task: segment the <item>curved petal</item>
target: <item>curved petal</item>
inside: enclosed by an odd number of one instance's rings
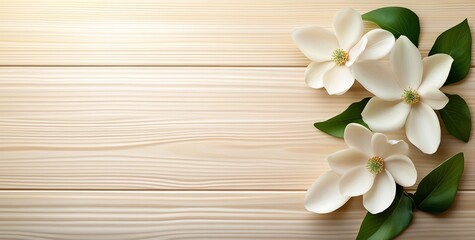
[[[335,66],[335,62],[311,62],[306,69],[305,74],[306,83],[309,87],[317,89],[323,87],[323,77],[325,73],[333,67]]]
[[[363,195],[363,204],[370,213],[375,214],[382,212],[388,208],[394,200],[396,193],[396,185],[394,180],[390,173],[386,170],[376,176],[375,182],[373,186],[370,191]]]
[[[365,34],[363,38],[368,38],[366,47],[357,60],[361,61],[372,60],[377,60],[382,58],[386,56],[392,50],[395,43],[395,39],[392,33],[382,29],[374,29]]]
[[[439,89],[435,88],[424,88],[424,90],[423,91],[419,91],[419,93],[421,97],[421,101],[426,104],[430,106],[431,108],[435,110],[439,110],[445,107],[449,101],[449,98],[442,92]]]
[[[306,194],[304,204],[306,209],[309,211],[322,214],[331,212],[339,208],[347,202],[351,198],[348,196],[344,196],[340,194],[339,187],[338,183],[339,183],[340,176],[334,172],[330,171],[320,176],[312,185],[308,190]]]
[[[433,109],[424,103],[419,103],[412,107],[412,109],[407,119],[406,128],[406,134],[410,142],[423,152],[427,154],[431,154],[437,151],[441,138],[441,131],[438,118],[436,114]]]
[[[353,46],[349,52],[349,60],[344,64],[349,67],[353,65],[358,59],[360,55],[365,49],[368,41],[366,37],[363,37],[354,47]]]
[[[344,132],[344,140],[347,145],[351,148],[354,148],[358,150],[363,153],[369,154],[373,151],[372,150],[371,140],[373,136],[373,134],[370,130],[363,126],[359,124],[353,123],[346,125]],[[372,157],[370,156],[368,155],[368,157]]]
[[[362,113],[363,119],[373,131],[383,132],[396,130],[402,128],[404,125],[411,108],[411,106],[403,102],[397,101],[391,101],[391,102],[382,100],[377,97],[373,97],[367,104]]]
[[[340,66],[336,65],[331,69],[327,71],[323,77],[323,83],[325,88],[330,95],[339,95],[343,94],[349,90],[353,84],[355,79],[354,79],[353,75],[348,67],[344,66]]]
[[[331,60],[333,51],[339,48],[337,40],[333,33],[325,29],[315,26],[297,29],[292,33],[292,37],[297,46],[302,52],[305,56],[313,61],[322,62]]]
[[[375,133],[372,138],[373,152],[375,156],[379,156],[383,158],[385,158],[389,156],[398,154],[403,155],[408,155],[409,153],[409,147],[407,143],[401,140],[397,141],[388,140],[387,136],[383,134],[379,133]]]
[[[341,177],[339,186],[341,194],[347,196],[358,196],[368,192],[371,188],[375,179],[375,175],[370,172],[365,166],[361,166],[363,167],[358,167],[354,168],[346,173]]]
[[[365,154],[353,148],[348,149],[340,150],[328,156],[328,162],[332,170],[341,175],[346,173],[353,168],[358,167],[365,166],[369,157]]]
[[[423,73],[422,82],[419,91],[426,91],[430,89],[438,89],[442,87],[446,80],[450,71],[453,59],[450,55],[444,54],[437,54],[427,57],[422,60],[423,64]]]
[[[400,100],[403,92],[402,88],[399,85],[397,78],[390,67],[386,64],[382,63],[378,61],[366,61],[355,63],[352,68],[354,75],[358,82],[360,82],[365,89],[374,94],[378,97],[387,101]]]
[[[333,24],[336,36],[338,40],[340,48],[346,51],[348,51],[359,41],[363,34],[363,23],[361,15],[355,10],[351,8],[346,8],[339,11],[333,20]]]
[[[398,78],[400,85],[403,89],[408,89],[408,88],[416,90],[418,89],[421,83],[423,67],[420,53],[416,46],[405,36],[400,36],[396,41],[393,49],[390,55],[390,62],[395,73]]]
[[[409,187],[414,185],[417,179],[417,171],[413,163],[409,157],[405,155],[393,155],[386,158],[384,162],[384,167],[390,172],[394,179],[396,183],[404,187]]]

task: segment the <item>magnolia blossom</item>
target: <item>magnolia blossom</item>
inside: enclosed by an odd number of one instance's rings
[[[437,150],[441,139],[441,131],[438,118],[434,110],[442,109],[449,101],[448,97],[440,90],[447,78],[453,61],[452,57],[446,54],[436,54],[421,60],[421,56],[418,50],[407,37],[401,36],[396,42],[390,56],[390,66],[376,61],[371,61],[355,64],[353,71],[359,82],[369,91],[375,95],[368,103],[362,113],[363,119],[373,131],[385,132],[399,129],[405,126],[406,134],[410,142],[425,153],[432,154]]]
[[[376,29],[369,32],[363,36],[363,23],[361,15],[353,9],[349,8],[339,11],[333,20],[335,34],[321,27],[314,26],[298,29],[293,32],[292,37],[300,50],[312,61],[305,71],[307,85],[313,88],[320,88],[324,87],[330,95],[339,95],[344,93],[353,85],[355,78],[351,70],[352,65],[357,62],[380,59],[387,55],[393,47],[395,41],[393,36],[390,32],[380,29]]]
[[[408,145],[403,141],[388,140],[384,134],[378,133],[373,133],[364,127],[358,124],[350,124],[345,128],[344,139],[349,148],[334,153],[328,157],[328,162],[332,170],[325,173],[316,180],[308,190],[305,199],[305,206],[307,210],[318,213],[326,213],[334,211],[346,203],[350,197],[363,195],[363,203],[365,207],[370,213],[375,214],[382,212],[390,206],[395,197],[396,191],[396,183],[402,186],[407,187],[411,186],[416,183],[417,173],[414,164],[408,156],[409,150]]]

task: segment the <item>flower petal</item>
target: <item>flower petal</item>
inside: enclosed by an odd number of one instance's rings
[[[446,80],[450,71],[453,59],[450,55],[444,54],[437,54],[427,57],[422,60],[423,64],[423,73],[422,82],[419,91],[426,91],[430,89],[438,89],[442,87]]]
[[[365,34],[363,38],[367,37],[368,41],[366,47],[357,60],[361,61],[372,60],[377,60],[382,58],[386,56],[392,50],[395,43],[395,39],[392,33],[382,29],[374,29]]]
[[[373,151],[372,150],[371,140],[373,136],[373,134],[370,130],[360,124],[352,123],[346,126],[344,133],[344,140],[346,143],[350,148],[354,148],[358,150],[363,153],[369,154]]]
[[[339,95],[343,94],[350,89],[353,84],[355,79],[354,79],[353,75],[348,67],[344,66],[340,66],[336,65],[331,69],[327,71],[323,77],[323,83],[325,88],[330,95]]]
[[[305,74],[306,83],[309,87],[317,89],[323,87],[323,77],[326,72],[330,69],[335,66],[335,62],[311,62],[306,69]]]
[[[340,48],[346,51],[348,51],[359,41],[363,34],[363,23],[361,15],[355,10],[351,8],[346,8],[339,11],[333,20],[333,24],[336,36],[338,40]]]
[[[343,175],[340,180],[340,194],[347,196],[358,196],[368,192],[371,188],[375,179],[375,175],[368,170],[365,165],[363,166],[354,168]]]
[[[363,204],[370,213],[375,214],[382,212],[388,208],[392,203],[395,197],[396,193],[396,185],[394,180],[390,173],[386,169],[376,177],[373,187],[367,193],[363,195]]]
[[[322,214],[331,212],[339,208],[347,202],[351,198],[348,196],[344,196],[340,194],[339,187],[338,183],[339,183],[340,176],[334,172],[330,171],[320,176],[312,185],[308,190],[305,197],[305,208],[309,211]]]
[[[420,53],[416,46],[405,36],[402,35],[396,40],[395,45],[390,55],[390,62],[399,81],[400,82],[400,86],[404,89],[410,88],[416,90],[418,89],[421,83],[423,67]]]
[[[423,152],[427,154],[431,154],[437,151],[441,138],[441,131],[438,118],[436,114],[433,109],[424,103],[420,103],[413,106],[409,115],[407,119],[406,128],[406,134],[410,142]]]
[[[367,104],[362,113],[363,121],[374,131],[383,132],[396,130],[402,128],[404,125],[411,108],[408,104],[398,101],[385,101],[377,97],[373,97]]]
[[[365,49],[368,41],[366,37],[363,37],[354,47],[353,46],[349,52],[349,60],[344,64],[349,67],[353,65],[358,59],[360,55]]]
[[[386,64],[382,63],[378,61],[365,61],[363,62],[358,62],[353,65],[352,68],[354,75],[357,81],[361,83],[363,87],[380,98],[389,101],[400,100],[403,92],[402,88],[399,85],[397,78],[390,67]]]
[[[387,136],[383,134],[379,133],[375,133],[373,136],[372,140],[373,152],[375,156],[379,156],[383,158],[385,158],[392,155],[398,155],[396,154],[404,155],[408,155],[409,153],[409,147],[407,143],[401,140],[398,141],[388,140]]]
[[[425,88],[421,91],[420,89],[419,93],[421,97],[421,101],[426,104],[430,106],[431,108],[435,110],[439,110],[445,107],[449,101],[449,98],[442,92],[439,89],[435,88]]]
[[[409,157],[405,155],[393,155],[385,158],[384,165],[385,169],[389,171],[393,177],[396,183],[404,187],[409,187],[414,185],[417,179],[417,171],[413,163]]]
[[[332,170],[341,175],[356,167],[365,166],[369,157],[365,154],[360,151],[353,148],[348,149],[340,150],[328,156],[328,162]]]
[[[305,56],[313,61],[322,62],[331,60],[333,51],[339,48],[337,39],[333,33],[325,29],[315,26],[297,29],[292,33],[292,37],[297,46],[302,52]]]

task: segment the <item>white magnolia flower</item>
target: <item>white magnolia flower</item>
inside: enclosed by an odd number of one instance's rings
[[[349,148],[334,153],[328,157],[329,166],[333,170],[325,173],[316,180],[308,190],[305,199],[305,206],[307,210],[318,213],[326,213],[334,211],[346,203],[350,197],[363,195],[363,203],[365,207],[370,213],[375,214],[382,212],[389,207],[394,199],[396,192],[396,183],[402,186],[407,187],[411,186],[416,183],[417,175],[415,167],[408,155],[409,149],[407,144],[403,141],[388,140],[384,134],[378,133],[373,133],[364,127],[358,124],[350,124],[345,128],[344,139]]]
[[[325,87],[328,93],[332,95],[339,95],[344,93],[353,85],[355,78],[350,68],[356,62],[380,59],[387,55],[393,47],[395,41],[393,36],[390,32],[380,29],[376,29],[369,32],[363,36],[363,23],[361,15],[352,8],[342,9],[334,18],[333,23],[335,34],[323,28],[314,26],[298,29],[293,32],[292,37],[300,50],[312,61],[305,71],[307,86],[314,88],[320,88]]]
[[[453,61],[452,57],[446,54],[436,54],[421,60],[421,56],[418,50],[407,37],[401,36],[396,42],[390,56],[390,66],[376,61],[370,61],[354,64],[353,71],[359,82],[369,91],[375,95],[368,103],[362,113],[363,120],[367,123],[372,130],[382,132],[396,130],[405,126],[406,134],[410,142],[425,153],[432,154],[437,150],[441,139],[441,131],[438,118],[434,110],[442,109],[449,101],[448,97],[440,90],[447,78]]]

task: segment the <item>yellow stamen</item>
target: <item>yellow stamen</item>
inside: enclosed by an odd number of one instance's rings
[[[384,159],[378,156],[373,156],[375,157],[370,158],[367,163],[367,168],[370,172],[374,174],[378,174],[382,172],[384,168]]]
[[[420,101],[420,97],[416,90],[410,89],[410,88],[405,90],[404,91],[401,97],[403,102],[404,101],[407,105],[408,104],[412,105],[417,103]]]
[[[345,64],[349,59],[349,54],[343,50],[341,49],[337,49],[333,52],[332,56],[332,60],[338,65],[341,66]]]

